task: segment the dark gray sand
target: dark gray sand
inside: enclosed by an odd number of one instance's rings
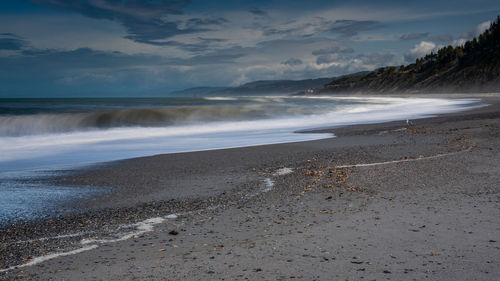
[[[0,273],[0,279],[69,280],[343,280],[499,280],[500,273],[500,99],[493,97],[484,100],[493,106],[467,112],[414,121],[414,127],[403,121],[335,129],[336,138],[307,142],[156,156],[125,160],[81,171],[52,181],[57,183],[114,187],[114,193],[78,204],[83,213],[30,223],[18,223],[0,229],[0,268],[38,261],[35,257],[90,247],[94,249],[75,254],[57,257],[44,262]],[[120,229],[123,225],[180,212],[177,218],[154,220]],[[71,236],[54,239],[49,238],[61,234]]]

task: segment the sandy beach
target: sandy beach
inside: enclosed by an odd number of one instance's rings
[[[75,204],[79,212],[50,219],[16,223],[0,228],[0,270],[0,279],[9,280],[283,280],[500,280],[500,97],[493,95],[482,100],[491,106],[414,121],[411,126],[404,121],[346,127],[320,131],[335,134],[335,138],[304,142],[186,153],[169,154],[123,160],[68,172],[64,176],[49,179],[51,183],[112,188],[109,193]]]

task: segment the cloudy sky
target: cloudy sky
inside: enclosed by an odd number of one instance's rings
[[[0,97],[144,96],[161,95],[174,90],[198,86],[234,86],[256,80],[317,78],[330,77],[377,68],[381,66],[406,64],[444,45],[457,45],[483,31],[500,12],[500,3],[496,0],[414,1],[378,1],[366,0],[344,1],[307,1],[281,0],[259,1],[236,0],[220,1],[195,0],[187,1],[149,0],[1,0],[0,5]]]

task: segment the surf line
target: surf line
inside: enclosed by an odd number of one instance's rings
[[[171,214],[161,217],[156,217],[144,220],[137,223],[122,226],[122,228],[135,228],[135,230],[121,235],[113,239],[83,239],[79,242],[82,247],[69,251],[52,253],[34,258],[25,263],[8,267],[9,268],[0,269],[0,273],[2,273],[34,265],[60,257],[68,256],[77,254],[98,248],[102,244],[119,242],[122,241],[137,237],[148,232],[154,231],[154,226],[165,222],[169,220],[174,220],[181,216],[191,215],[202,210],[197,211],[189,211],[175,214]],[[37,240],[43,240],[79,236],[83,233],[76,233],[73,235],[64,235],[39,239]],[[213,210],[222,206],[217,205],[206,208],[205,210]],[[16,241],[20,243],[23,241]]]
[[[82,247],[69,251],[52,253],[34,258],[22,264],[8,267],[9,268],[0,269],[0,273],[35,265],[55,258],[78,254],[84,252],[98,248],[100,244],[113,243],[130,239],[154,230],[154,225],[162,223],[167,220],[176,219],[181,215],[185,215],[191,212],[187,212],[180,214],[172,214],[162,217],[151,218],[134,224],[126,225],[123,227],[133,227],[137,231],[134,231],[123,234],[117,238],[113,239],[102,239],[98,240],[92,239],[84,239],[80,241]],[[70,237],[73,235],[63,235],[59,238]],[[77,233],[73,236],[79,236],[81,233]]]
[[[43,262],[49,260],[59,257],[67,256],[76,254],[84,252],[90,250],[98,248],[98,245],[90,245],[92,246],[88,246],[76,249],[71,251],[58,253],[54,253],[34,258],[34,259],[23,264],[19,265],[12,266],[4,269],[0,269],[0,273],[5,272],[16,269],[18,269],[38,264]]]
[[[363,167],[367,167],[392,164],[407,162],[411,162],[439,158],[458,154],[471,151],[474,145],[470,145],[469,147],[463,150],[453,152],[434,155],[423,157],[407,159],[396,160],[390,161],[381,162],[369,163],[354,164],[348,165],[343,165],[335,166],[335,168],[346,168]]]
[[[113,243],[122,241],[139,236],[148,232],[152,232],[155,225],[163,223],[168,220],[174,220],[181,216],[189,215],[195,213],[196,211],[188,211],[183,213],[171,214],[161,217],[156,217],[144,220],[137,223],[122,226],[122,228],[135,228],[135,231],[125,233],[118,237],[113,239],[83,239],[79,242],[83,247],[73,250],[65,252],[53,253],[37,257],[25,263],[19,265],[15,265],[4,269],[0,269],[0,273],[35,265],[55,258],[77,254],[98,248],[100,244]],[[53,237],[48,237],[37,239],[14,242],[19,243],[33,241],[40,241],[52,239],[81,236],[93,232],[80,232],[80,233],[61,235]],[[274,183],[271,178],[266,178],[263,180],[265,187],[258,192],[249,196],[250,198],[269,191],[273,189]],[[288,168],[284,167],[276,171],[272,176],[281,176],[289,174],[293,172],[293,168]],[[207,207],[205,210],[214,210],[221,207],[221,205]]]

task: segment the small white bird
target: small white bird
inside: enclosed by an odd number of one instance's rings
[[[413,122],[408,119],[407,118],[406,123],[408,126],[412,126],[415,124]]]

